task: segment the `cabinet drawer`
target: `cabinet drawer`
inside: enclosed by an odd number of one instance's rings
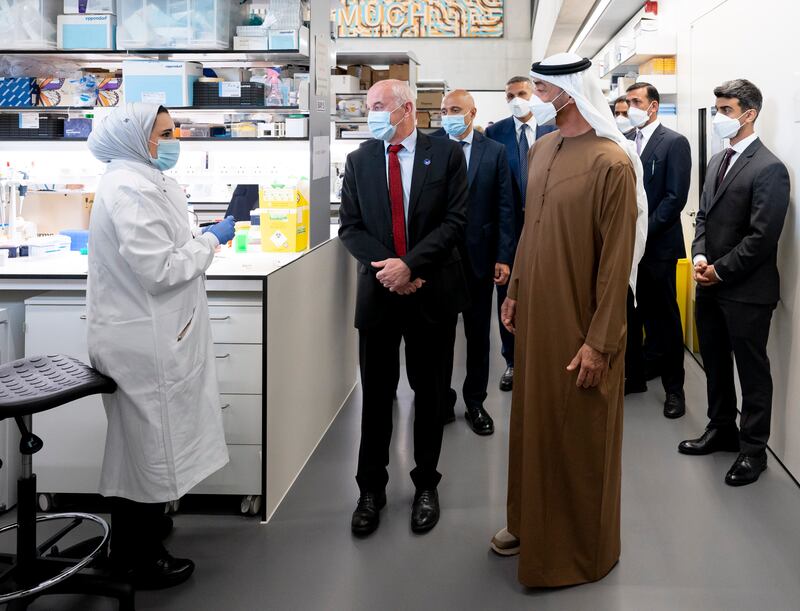
[[[262,309],[257,307],[215,306],[209,306],[213,342],[220,343],[262,344]]]
[[[79,359],[88,364],[86,307],[82,305],[28,305],[25,312],[26,320],[25,351],[26,357],[42,355],[65,354]]]
[[[262,436],[262,395],[231,395],[221,395],[223,421],[225,432],[225,439],[228,444],[261,444]]]
[[[196,494],[226,494],[261,495],[261,446],[245,445],[228,445],[230,462],[224,467],[193,488],[189,493]]]
[[[224,344],[214,344],[214,350],[220,394],[245,394],[256,395],[262,392],[262,345]]]

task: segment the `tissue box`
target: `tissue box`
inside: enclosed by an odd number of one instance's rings
[[[59,15],[57,19],[57,44],[59,49],[104,50],[112,50],[116,49],[115,40],[116,17],[108,14],[70,14],[68,15]]]
[[[115,0],[64,0],[63,5],[63,13],[68,14],[116,14],[116,4]]]
[[[143,102],[162,105],[166,107],[184,107],[193,105],[193,85],[203,76],[203,69],[201,63],[151,60],[130,60],[123,62],[123,78],[125,79],[124,96],[125,102]]]
[[[32,94],[34,89],[35,79],[27,77],[11,78],[13,77],[0,77],[0,107],[32,107]]]
[[[123,79],[113,74],[107,75],[98,75],[98,86],[97,105],[103,107],[114,107],[122,104],[123,90]]]
[[[36,106],[53,107],[95,107],[97,96],[97,81],[93,75],[80,75],[73,78],[36,78],[34,98],[36,99]]]

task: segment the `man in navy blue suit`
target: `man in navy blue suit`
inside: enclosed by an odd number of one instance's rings
[[[512,178],[511,182],[515,216],[515,248],[521,234],[524,221],[525,197],[528,175],[528,152],[538,138],[556,129],[554,125],[537,125],[530,109],[529,101],[534,94],[533,84],[530,78],[523,76],[517,76],[510,79],[506,86],[506,97],[512,116],[495,123],[486,129],[486,136],[490,139],[505,145]],[[500,381],[500,390],[509,391],[513,388],[514,354],[514,336],[505,329],[500,320],[500,308],[506,296],[507,284],[497,284],[498,320],[502,343],[502,354],[506,361],[507,367]]]
[[[493,420],[483,407],[487,394],[490,364],[490,342],[493,294],[495,285],[503,287],[509,280],[516,236],[510,172],[505,147],[489,139],[474,129],[474,119],[477,112],[473,98],[466,90],[454,90],[443,99],[441,106],[443,129],[433,135],[447,137],[460,144],[467,163],[469,190],[466,237],[461,247],[471,304],[463,313],[464,327],[467,346],[467,369],[463,389],[463,398],[466,406],[465,419],[473,431],[480,436],[494,433]],[[456,392],[451,386],[445,418],[446,423],[455,420],[454,406],[457,398]],[[453,351],[449,350],[448,370],[452,379]],[[451,337],[455,343],[455,326]]]
[[[684,337],[679,308],[676,297],[676,261],[686,256],[681,220],[681,213],[687,202],[691,173],[691,154],[689,142],[684,136],[662,125],[658,117],[660,97],[655,87],[644,82],[632,84],[627,90],[628,117],[636,131],[627,137],[635,141],[642,163],[649,210],[647,247],[639,266],[636,294],[638,305],[634,308],[631,294],[628,305],[628,335],[626,355],[626,393],[646,391],[646,356],[643,351],[642,326],[646,332],[648,341],[659,356],[657,367],[660,371],[665,392],[664,417],[679,418],[685,414],[684,381]]]

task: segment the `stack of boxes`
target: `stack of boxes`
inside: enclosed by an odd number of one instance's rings
[[[437,128],[441,127],[441,115],[440,108],[444,95],[442,91],[419,91],[416,102],[417,110],[417,126],[420,128]]]
[[[308,248],[309,234],[309,203],[306,195],[300,188],[281,184],[260,185],[259,194],[261,237],[261,244],[263,252],[284,253],[302,252]]]
[[[639,71],[640,75],[650,75],[657,74],[672,75],[676,74],[676,58],[674,57],[656,57],[641,65]]]
[[[58,15],[57,20],[57,45],[58,49],[75,50],[116,50],[116,0],[63,0],[64,14]]]

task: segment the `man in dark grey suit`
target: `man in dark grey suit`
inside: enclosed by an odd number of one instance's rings
[[[693,254],[697,284],[696,314],[700,345],[707,378],[709,425],[700,438],[681,442],[678,452],[696,455],[724,451],[741,452],[724,480],[732,487],[754,483],[767,466],[766,446],[769,438],[773,389],[767,345],[772,314],[780,298],[777,248],[789,203],[790,187],[788,172],[783,163],[769,151],[754,132],[754,125],[762,106],[762,93],[748,80],[738,79],[725,83],[714,90],[717,112],[712,125],[717,138],[730,138],[730,146],[710,160],[697,218]],[[742,389],[742,414],[738,431],[736,424],[736,399],[732,354],[735,358]]]
[[[636,130],[628,137],[635,141],[642,163],[649,210],[647,243],[645,253],[639,265],[635,308],[631,294],[628,305],[628,328],[625,393],[642,392],[647,390],[642,329],[646,330],[648,341],[659,356],[657,365],[665,392],[664,417],[679,418],[685,414],[684,379],[684,335],[676,293],[676,268],[678,260],[686,256],[680,213],[687,203],[691,171],[691,151],[687,138],[661,124],[659,117],[660,94],[650,83],[638,82],[627,88],[628,117]]]

